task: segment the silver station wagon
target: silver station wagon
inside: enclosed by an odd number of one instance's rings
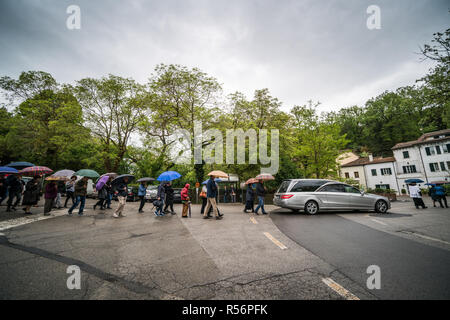
[[[321,179],[291,179],[289,180],[284,180],[275,194],[273,202],[277,206],[290,209],[295,212],[303,210],[308,214],[313,215],[321,211],[369,210],[373,210],[379,213],[386,213],[391,207],[389,199],[382,196],[371,194],[367,194],[352,186],[336,181]]]

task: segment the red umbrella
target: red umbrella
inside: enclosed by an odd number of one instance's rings
[[[19,171],[19,174],[29,176],[39,176],[47,174],[50,174],[54,171],[50,169],[50,168],[42,166],[35,166],[31,167],[28,167],[23,169]]]
[[[249,179],[245,182],[245,185],[256,183],[257,183],[260,181],[254,178],[251,178]]]
[[[263,173],[255,177],[255,179],[260,180],[275,180],[275,179],[271,174],[265,173]]]

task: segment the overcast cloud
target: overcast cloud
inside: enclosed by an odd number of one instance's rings
[[[430,42],[433,33],[449,28],[450,2],[445,0],[389,0],[385,1],[345,0],[316,0],[248,1],[242,0],[114,1],[0,0],[0,74],[16,77],[24,70],[41,70],[49,72],[60,82],[72,83],[84,77],[100,77],[110,73],[133,78],[142,83],[147,81],[157,63],[174,63],[198,68],[217,78],[224,88],[224,94],[241,91],[251,98],[255,89],[268,88],[272,95],[280,99],[285,110],[311,99],[323,102],[322,110],[333,110],[354,104],[363,105],[366,100],[387,90],[394,90],[400,86],[412,84],[432,66],[430,62],[420,62],[419,45]],[[81,9],[81,30],[66,29],[66,7],[76,3]],[[381,8],[381,30],[370,30],[366,28],[367,8],[372,3]]]

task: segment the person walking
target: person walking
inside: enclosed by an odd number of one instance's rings
[[[54,204],[54,208],[60,209],[63,207],[61,201],[62,194],[65,192],[65,183],[62,181],[58,181],[57,186],[57,194],[56,201],[54,201],[53,206]]]
[[[158,204],[156,212],[155,210],[155,215],[158,216],[164,216],[163,207],[164,207],[165,197],[165,187],[166,181],[165,183],[164,181],[159,184],[157,191],[157,198]]]
[[[264,199],[266,191],[262,181],[261,179],[256,185],[256,194],[258,198],[258,206],[255,208],[254,213],[258,215],[258,211],[261,207],[262,213],[263,214],[267,214],[264,208]]]
[[[436,185],[432,185],[432,186],[429,190],[429,194],[431,198],[433,203],[433,207],[436,207],[436,201],[440,203],[440,204],[442,208],[442,200],[441,202],[439,196],[436,195]]]
[[[438,198],[438,200],[440,204],[441,208],[444,208],[443,202],[445,204],[445,208],[449,208],[446,197],[446,191],[442,185],[437,185],[435,188],[435,193]]]
[[[45,198],[44,209],[44,215],[46,216],[50,215],[50,211],[52,210],[54,202],[57,197],[58,192],[58,188],[57,184],[53,181],[50,181],[50,182],[46,184],[45,189],[44,200]]]
[[[95,203],[93,207],[94,211],[95,211],[97,206],[101,207],[100,208],[100,210],[105,210],[105,202],[107,198],[108,194],[108,193],[105,186],[107,185],[103,185],[100,190],[96,190],[98,191],[98,198],[99,200]]]
[[[201,213],[202,216],[204,213],[205,208],[207,204],[207,188],[205,184],[204,186],[203,184],[202,189],[199,195],[202,200]]]
[[[165,202],[164,213],[167,213],[167,209],[169,206],[171,210],[171,214],[174,215],[175,213],[173,208],[174,198],[174,190],[172,187],[171,182],[168,182],[165,186],[165,193],[166,197]]]
[[[31,207],[37,205],[38,201],[39,201],[40,189],[40,177],[33,177],[26,185],[24,194],[23,196],[22,205],[25,206],[23,209],[25,212],[25,214],[32,214],[30,210],[31,210]]]
[[[141,213],[145,212],[143,210],[146,200],[145,198],[146,194],[146,182],[141,182],[138,189],[138,196],[140,199],[140,204],[138,212]]]
[[[214,176],[210,176],[210,178],[207,183],[206,185],[207,189],[207,205],[205,210],[204,213],[203,219],[208,219],[210,216],[207,214],[212,206],[214,213],[217,220],[222,219],[222,217],[218,215],[218,210],[216,202],[217,190],[218,189],[217,185],[214,180]]]
[[[74,190],[75,201],[74,203],[68,211],[68,214],[71,215],[74,209],[78,207],[79,203],[80,204],[79,213],[78,211],[79,216],[82,216],[85,205],[87,190],[88,177],[83,177],[82,179],[78,180],[75,184],[75,192]]]
[[[231,201],[232,203],[236,203],[236,191],[233,185],[230,187]]]
[[[128,177],[124,177],[122,181],[123,182],[120,182],[117,188],[118,194],[118,201],[119,203],[113,215],[114,218],[119,218],[120,216],[125,217],[126,217],[126,215],[123,211],[126,204],[126,201],[128,193],[128,185],[127,187],[128,181]]]
[[[15,207],[20,203],[23,187],[23,185],[19,177],[15,176],[16,175],[12,175],[8,177],[7,181],[8,187],[9,185],[8,191],[8,195],[9,195],[7,203],[7,212],[16,211]],[[14,201],[15,198],[15,203]]]
[[[252,184],[248,184],[246,192],[246,202],[245,207],[243,211],[246,213],[248,213],[247,209],[252,211],[250,212],[254,212],[254,191],[252,187]]]
[[[183,205],[182,214],[182,218],[187,218],[190,204],[190,200],[189,193],[190,184],[186,184],[184,188],[182,189],[181,194],[181,200]]]
[[[225,187],[224,185],[224,191],[223,202],[226,203],[227,203],[228,198],[229,194],[229,192],[226,185]]]
[[[8,187],[7,182],[5,176],[1,176],[0,179],[0,205],[7,197],[8,191]]]
[[[64,204],[64,208],[67,208],[67,203],[70,198],[72,202],[72,206],[75,202],[75,196],[74,198],[75,187],[75,183],[77,178],[76,176],[72,176],[70,180],[67,182],[66,183],[66,199]]]
[[[410,197],[413,199],[416,209],[419,209],[419,205],[420,206],[424,209],[426,209],[427,208],[424,203],[423,201],[421,192],[418,186],[414,183],[413,183],[409,185],[409,189]]]
[[[107,193],[106,202],[106,209],[112,209],[111,206],[112,197],[113,193],[113,189],[111,184],[112,178],[110,177],[108,181],[105,183],[104,187]]]

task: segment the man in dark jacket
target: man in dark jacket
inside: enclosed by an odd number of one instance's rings
[[[174,196],[174,191],[171,185],[171,182],[168,182],[165,186],[165,190],[164,190],[166,197],[165,202],[164,213],[167,213],[167,210],[169,206],[171,210],[171,214],[174,215],[175,213],[173,208]]]
[[[87,192],[87,189],[88,177],[84,177],[75,183],[75,193],[74,193],[76,201],[68,211],[68,214],[71,215],[73,210],[81,203],[78,215],[83,215],[83,212],[85,204]]]
[[[244,212],[247,213],[249,213],[246,211],[251,209],[251,212],[254,212],[254,191],[252,185],[253,184],[248,184],[246,192],[246,202]]]
[[[7,193],[8,187],[7,182],[4,176],[0,176],[0,205],[7,197]]]
[[[262,213],[263,214],[267,214],[265,211],[264,206],[265,188],[264,188],[262,180],[261,180],[257,183],[256,188],[256,194],[258,198],[258,205],[255,209],[255,214],[258,214],[258,211],[261,207]]]
[[[210,178],[207,183],[206,185],[207,189],[207,204],[205,212],[204,210],[204,214],[203,218],[205,219],[209,219],[208,213],[211,207],[212,207],[215,214],[215,216],[217,220],[222,219],[222,217],[218,215],[218,211],[216,202],[217,190],[217,186],[212,175]]]
[[[126,201],[128,194],[128,185],[127,187],[128,182],[128,178],[124,177],[122,182],[119,183],[117,187],[118,195],[118,200],[119,204],[113,215],[114,218],[119,218],[117,217],[122,216],[124,217],[127,215],[123,213],[124,206],[125,208]]]
[[[164,214],[163,209],[166,195],[165,192],[165,188],[166,182],[164,181],[158,186],[157,195],[157,200],[159,201],[159,205],[156,210],[155,213],[156,216],[163,216]]]
[[[14,175],[12,175],[8,177],[7,182],[9,187],[9,191],[8,192],[9,196],[7,204],[7,212],[10,212],[11,210],[16,211],[15,207],[18,205],[21,199],[21,195],[23,190],[23,185],[19,178]],[[14,203],[13,205],[13,202],[14,199],[16,199]]]

